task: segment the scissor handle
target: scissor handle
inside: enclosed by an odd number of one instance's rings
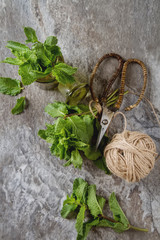
[[[106,101],[107,96],[112,85],[120,73],[121,73],[124,61],[122,57],[119,55],[115,53],[108,53],[110,54],[105,54],[104,56],[99,59],[92,72],[90,79],[90,89],[91,95],[94,101],[99,102],[99,100],[96,96],[93,90],[93,81],[97,70],[99,66],[105,59],[110,58],[110,57],[115,58],[119,61],[119,65],[116,71],[112,76],[107,85],[104,89],[102,96],[101,101]]]
[[[143,98],[146,87],[147,81],[147,70],[143,62],[137,59],[128,59],[124,64],[123,66],[121,78],[121,84],[119,97],[117,102],[115,106],[115,108],[119,109],[122,103],[124,94],[124,90],[126,75],[127,68],[130,63],[138,63],[141,67],[143,71],[143,73],[144,83],[142,88],[141,93],[136,103],[135,104],[128,106],[130,107],[125,108],[126,111],[128,111],[134,108],[139,104],[142,99]]]

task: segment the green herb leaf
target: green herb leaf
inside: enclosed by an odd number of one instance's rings
[[[99,205],[101,209],[102,211],[106,202],[106,199],[102,197],[97,195],[96,198],[97,196],[97,200]]]
[[[24,63],[23,61],[17,58],[7,58],[4,60],[0,62],[5,63],[6,63],[14,65],[20,65]]]
[[[46,140],[47,138],[46,134],[44,133],[47,131],[43,130],[39,130],[38,133],[38,137],[39,135],[42,139]]]
[[[123,225],[123,224],[119,222],[115,223],[110,221],[106,219],[104,219],[100,220],[100,221],[97,225],[97,227],[108,227],[112,228],[115,232],[120,233],[121,233],[129,229],[130,228]]]
[[[86,125],[82,118],[79,118],[81,117],[75,115],[75,116],[68,117],[67,120],[68,122],[69,120],[72,125],[72,129],[73,133],[77,136],[78,139],[85,143],[89,143],[90,139],[90,135],[89,137],[88,132],[90,130],[88,130]]]
[[[101,153],[99,150],[95,150],[95,147],[93,147],[89,146],[89,147],[84,149],[85,156],[89,159],[92,160],[96,160],[103,155]]]
[[[53,102],[55,103],[49,104],[45,107],[45,112],[47,112],[50,116],[55,117],[63,117],[68,114],[68,111],[65,103],[57,102]]]
[[[54,68],[52,71],[52,75],[57,78],[56,79],[56,80],[61,83],[64,84],[69,84],[67,83],[73,84],[75,81],[74,77],[67,74],[61,71]]]
[[[49,75],[50,71],[51,73],[51,68],[47,68],[44,72],[39,72],[41,71],[34,70],[31,63],[27,63],[27,62],[23,64],[19,67],[19,71],[18,71],[20,76],[22,77],[22,81],[24,85],[28,85],[41,78],[43,78],[48,75]]]
[[[83,224],[83,236],[79,234],[77,236],[77,240],[86,240],[89,232],[93,226],[97,226],[98,222],[99,224],[99,220],[97,217],[97,219],[90,221],[87,222]]]
[[[102,214],[102,210],[97,200],[96,193],[96,186],[94,185],[90,185],[88,188],[88,198],[87,203],[90,211],[93,216],[96,217],[100,214]]]
[[[74,196],[73,197],[73,193],[69,198],[69,195],[67,195],[67,199],[63,202],[63,205],[68,204],[76,204],[76,200]],[[77,206],[78,206],[78,205],[77,204]]]
[[[73,183],[73,194],[77,195],[76,194],[77,189],[81,184],[86,183],[87,185],[87,182],[81,178],[76,178]]]
[[[115,223],[113,228],[115,232],[120,233],[121,233],[129,229],[129,224],[128,226],[123,224],[119,222],[117,223]]]
[[[102,221],[101,219],[97,225],[97,227],[106,227],[115,228],[115,224],[117,224],[106,219],[102,219]]]
[[[27,46],[21,43],[13,41],[8,41],[6,47],[10,49],[12,51],[21,52],[25,52],[30,50]]]
[[[37,43],[35,44],[34,44],[32,48],[35,53],[37,57],[37,60],[41,66],[46,67],[52,67],[52,64],[50,60],[47,56],[45,50],[45,49],[42,43]]]
[[[77,205],[75,204],[71,204],[69,205],[65,204],[62,209],[61,211],[61,215],[63,218],[67,218],[69,215],[70,214],[77,208]]]
[[[98,159],[93,161],[93,162],[98,168],[102,170],[107,174],[111,174],[105,163],[105,158],[103,157],[102,157],[98,158]]]
[[[51,46],[47,45],[44,45],[45,51],[45,53],[48,58],[51,62],[55,64],[59,59],[59,63],[61,61],[63,61],[62,55],[60,47],[59,47],[55,45]]]
[[[84,181],[84,182],[79,185],[75,191],[75,194],[78,200],[80,200],[80,202],[85,203],[86,203],[87,199],[86,196],[88,185],[88,183]]]
[[[71,164],[72,162],[75,168],[80,168],[80,170],[83,162],[83,160],[78,150],[77,149],[71,152]]]
[[[12,114],[19,114],[23,112],[26,104],[25,97],[20,97],[22,98],[17,99],[17,102],[14,108],[11,110]]]
[[[7,78],[0,77],[0,91],[1,93],[14,96],[20,93],[21,91],[20,81],[15,79]]]
[[[71,84],[75,82],[75,80],[73,76],[71,75],[74,74],[77,70],[77,68],[73,68],[70,66],[64,63],[59,63],[55,65],[52,71],[52,75],[55,76],[57,81],[63,84],[69,84],[69,83]]]
[[[68,75],[73,75],[77,70],[77,68],[73,68],[73,67],[68,65],[65,63],[59,63],[55,65],[54,68],[55,69],[60,70],[62,72],[66,73]]]
[[[79,233],[82,237],[83,235],[83,222],[85,217],[85,213],[86,207],[85,206],[81,206],[81,207],[77,216],[76,225],[75,225],[78,235]]]
[[[33,28],[29,27],[25,27],[24,30],[24,32],[27,38],[26,43],[32,42],[33,43],[38,42],[38,41],[35,30]]]
[[[58,41],[56,37],[54,36],[51,36],[47,37],[44,43],[44,45],[48,47],[52,47],[57,44]]]
[[[114,219],[116,220],[114,221],[117,221],[123,224],[124,224],[125,227],[128,227],[129,223],[129,222],[121,208],[117,200],[114,192],[110,195],[109,202],[109,206],[111,211],[112,211]]]
[[[19,67],[19,68],[18,72],[21,77],[22,77],[21,80],[22,78],[22,82],[24,85],[28,85],[32,83],[36,80],[34,76],[31,75],[31,73],[33,69],[31,64],[29,63],[25,63],[23,64]]]

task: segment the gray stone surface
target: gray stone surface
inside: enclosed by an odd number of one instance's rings
[[[33,85],[26,87],[21,96],[25,95],[29,100],[29,107],[22,115],[12,116],[10,111],[19,96],[15,97],[0,94],[0,157],[0,239],[11,240],[72,240],[76,239],[76,232],[74,227],[75,221],[62,219],[60,215],[60,210],[67,193],[71,192],[73,180],[77,177],[82,177],[91,183],[96,183],[99,194],[107,198],[112,191],[116,193],[124,211],[133,225],[149,228],[149,233],[144,233],[129,231],[119,235],[108,229],[93,229],[87,239],[102,240],[108,239],[113,240],[160,240],[160,161],[157,161],[154,169],[147,178],[136,184],[129,184],[114,176],[108,176],[94,166],[91,161],[86,160],[81,171],[72,167],[64,168],[63,162],[51,155],[47,144],[37,136],[38,130],[44,128],[45,122],[51,120],[44,112],[44,107],[50,102],[57,100],[65,100],[58,92],[44,91]],[[30,26],[36,29],[39,38],[42,42],[48,35],[57,35],[66,62],[78,67],[81,75],[87,80],[96,62],[104,53],[117,52],[125,58],[138,58],[144,61],[148,69],[148,83],[146,95],[153,103],[156,110],[160,110],[160,90],[159,85],[160,67],[160,27],[159,23],[160,1],[156,0],[151,1],[107,0],[63,0],[0,0],[0,44],[1,60],[10,54],[5,47],[7,40],[11,40],[24,42],[24,35],[22,26]],[[158,152],[160,152],[160,130],[151,109],[146,102],[142,102],[137,109],[126,113],[128,121],[128,129],[142,131],[150,135],[156,142]],[[130,89],[139,92],[142,85],[142,76],[140,70],[137,66],[131,66],[128,72],[127,84]],[[17,67],[0,64],[0,76],[19,78],[17,74]],[[99,74],[101,80],[110,74],[112,67],[108,64],[107,70],[103,65]],[[124,102],[122,109],[130,102],[135,101],[136,97],[130,95]],[[118,125],[111,128],[118,131]]]

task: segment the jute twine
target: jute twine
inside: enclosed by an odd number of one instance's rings
[[[118,112],[114,115],[120,114],[123,116],[125,123],[124,131],[120,134],[118,133],[114,135],[110,143],[105,147],[104,154],[107,166],[112,173],[129,182],[137,182],[141,179],[147,176],[153,168],[155,163],[156,157],[157,156],[155,143],[153,141],[151,137],[146,134],[136,131],[130,131],[126,130],[127,121],[125,116],[122,112]]]

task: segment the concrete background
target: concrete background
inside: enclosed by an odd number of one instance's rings
[[[119,235],[111,230],[101,228],[92,230],[87,239],[102,240],[108,239],[113,240],[156,240],[160,239],[160,161],[157,161],[154,169],[147,178],[138,183],[129,184],[114,176],[108,176],[94,166],[91,161],[86,160],[81,171],[75,169],[71,166],[67,168],[63,168],[63,162],[51,155],[47,144],[37,136],[38,130],[44,128],[46,122],[51,120],[44,112],[44,107],[55,100],[64,100],[60,93],[42,90],[33,84],[27,87],[17,98],[0,94],[0,204],[0,239],[11,240],[72,240],[76,239],[75,221],[62,219],[60,215],[60,210],[67,193],[71,193],[72,185],[75,177],[83,177],[88,181],[97,185],[98,193],[107,198],[111,192],[115,192],[124,210],[132,225],[149,228],[149,233],[142,233],[134,231],[129,231]],[[48,0],[0,0],[0,51],[2,60],[11,53],[5,47],[7,40],[24,42],[24,35],[22,26],[31,26],[36,30],[40,41],[44,41],[48,35],[57,35],[66,62],[78,68],[80,73],[84,79],[88,80],[91,72],[98,59],[106,53],[117,52],[125,58],[138,58],[146,64],[149,73],[146,95],[152,102],[157,112],[160,111],[160,90],[159,86],[160,68],[160,27],[159,22],[160,0],[136,0],[132,1],[128,0]],[[142,131],[150,135],[155,141],[158,153],[160,153],[160,130],[151,109],[146,102],[142,102],[136,109],[126,113],[128,124],[128,129]],[[139,92],[142,85],[142,76],[140,68],[136,66],[131,66],[128,71],[127,80],[127,86],[135,92]],[[14,116],[10,113],[11,108],[15,105],[16,99],[24,95],[29,99],[29,107],[22,115]],[[17,67],[5,64],[0,64],[0,76],[18,78]],[[113,60],[108,66],[102,65],[97,79],[102,80],[107,77],[116,65]],[[122,108],[137,99],[133,96],[128,96],[125,100]],[[118,132],[118,125],[122,126],[121,121],[111,128]]]

